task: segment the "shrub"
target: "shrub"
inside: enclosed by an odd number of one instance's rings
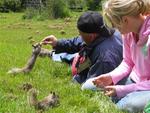
[[[34,19],[42,21],[46,19],[50,18],[47,12],[46,13],[46,9],[44,7],[40,9],[30,8],[28,8],[26,9],[24,14],[22,18],[25,19]]]
[[[84,0],[86,1],[86,5],[88,10],[93,10],[93,11],[101,9],[101,0]]]
[[[50,17],[55,18],[61,18],[66,17],[70,15],[69,13],[69,9],[67,5],[67,2],[63,0],[47,0],[47,7],[46,5],[47,9],[47,13],[48,12]]]
[[[42,20],[50,18],[62,18],[70,16],[70,11],[67,5],[66,1],[62,0],[44,0],[42,7],[41,7],[37,9],[31,8],[27,8],[26,12],[25,10],[25,15],[22,17],[25,19],[37,18],[38,20]]]
[[[72,9],[86,10],[91,10],[95,11],[96,10],[100,10],[101,8],[101,4],[102,0],[67,0],[69,5],[69,8]]]
[[[33,8],[30,8],[26,9],[26,10],[23,16],[23,19],[31,19],[36,16],[39,15],[39,11]]]
[[[81,11],[85,8],[85,4],[84,0],[68,0],[68,4],[70,9],[72,10],[76,10]]]
[[[19,0],[1,0],[0,3],[0,10],[1,12],[5,12],[14,11],[14,12],[22,10],[21,9],[21,1]]]

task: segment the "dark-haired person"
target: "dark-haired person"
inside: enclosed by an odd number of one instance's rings
[[[74,59],[72,63],[72,72],[74,76],[73,79],[74,80],[81,84],[82,83],[84,83],[87,79],[98,76],[98,75],[110,72],[111,71],[119,65],[122,60],[122,45],[121,36],[119,32],[117,30],[110,28],[104,23],[103,18],[98,12],[89,11],[84,13],[79,17],[79,18],[77,22],[77,27],[79,31],[80,36],[75,37],[71,39],[67,39],[57,40],[57,38],[56,37],[52,35],[45,37],[42,41],[43,44],[48,44],[52,46],[55,51],[55,53],[61,53],[66,52],[70,54],[77,53],[78,51],[78,54]]]

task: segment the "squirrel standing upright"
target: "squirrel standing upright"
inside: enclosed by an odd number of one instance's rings
[[[52,52],[47,49],[41,48],[41,44],[39,43],[37,43],[31,46],[33,46],[32,54],[27,63],[24,67],[20,68],[13,68],[7,72],[9,73],[7,74],[12,74],[25,73],[29,73],[33,68],[37,58],[39,55],[41,57],[50,56],[51,53]]]

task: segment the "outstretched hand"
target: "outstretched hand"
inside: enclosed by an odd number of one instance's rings
[[[113,87],[113,82],[111,76],[108,74],[104,74],[102,75],[101,75],[93,81],[94,85],[96,85],[96,87],[104,89],[104,94],[108,96],[115,96],[116,94],[116,89],[114,85]]]
[[[48,44],[52,45],[51,46],[55,47],[57,43],[57,38],[53,35],[52,35],[45,37],[41,42],[41,44],[47,45]]]
[[[96,79],[93,81],[94,85],[95,85],[100,88],[104,88],[106,86],[112,85],[113,83],[111,76],[108,74],[104,74],[102,75],[101,75]]]

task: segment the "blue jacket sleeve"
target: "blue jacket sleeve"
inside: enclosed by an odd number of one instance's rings
[[[83,41],[81,37],[79,36],[77,37],[75,37],[71,39],[65,39],[59,40],[56,46],[54,47],[55,53],[59,53],[66,52],[70,54],[72,54],[80,51],[81,47],[82,47]]]

